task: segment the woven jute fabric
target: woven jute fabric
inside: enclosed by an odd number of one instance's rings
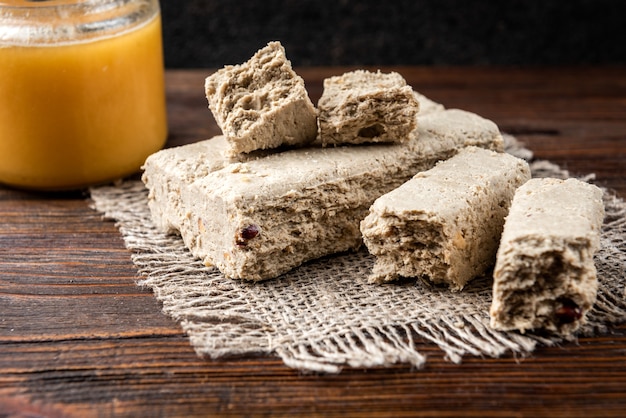
[[[397,363],[407,363],[418,369],[426,363],[426,357],[417,350],[420,343],[429,342],[440,347],[449,361],[459,364],[466,355],[497,357],[507,353],[522,356],[530,354],[538,344],[550,345],[564,342],[555,337],[494,331],[490,328],[488,311],[491,303],[492,280],[489,275],[474,280],[459,293],[432,286],[421,279],[383,285],[368,284],[367,279],[374,261],[365,249],[356,252],[340,254],[310,262],[276,279],[258,283],[227,279],[217,269],[206,267],[189,253],[179,236],[163,234],[153,226],[147,204],[147,191],[140,181],[135,180],[91,189],[92,206],[106,217],[116,222],[138,270],[138,285],[150,288],[161,303],[165,313],[178,321],[198,355],[212,357],[265,353],[279,356],[287,366],[304,371],[335,373],[347,366],[362,368],[386,366]],[[597,335],[609,332],[610,327],[626,320],[626,202],[605,190],[604,199],[606,215],[601,238],[601,248],[595,259],[599,281],[598,299],[578,335]],[[546,161],[531,161],[533,176],[567,178],[568,172]],[[507,135],[507,151],[530,161],[533,154]],[[583,180],[592,181],[594,176],[588,176]]]

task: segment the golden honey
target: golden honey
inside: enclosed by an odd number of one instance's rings
[[[74,189],[118,179],[138,171],[147,156],[161,148],[166,140],[167,130],[160,12],[157,1],[53,1],[39,2],[17,1],[0,3],[0,182],[22,188],[45,190]],[[23,34],[7,41],[7,28],[16,23],[21,9],[31,7],[38,13],[30,22],[39,20],[37,28],[18,26],[20,31],[30,30],[33,34]],[[60,34],[55,32],[61,26]]]

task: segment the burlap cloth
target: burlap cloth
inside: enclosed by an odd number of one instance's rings
[[[538,344],[552,345],[563,341],[556,338],[512,332],[496,332],[489,327],[488,309],[491,303],[491,277],[476,279],[462,291],[455,293],[414,280],[385,285],[369,285],[366,280],[374,260],[365,250],[328,257],[309,263],[277,279],[259,283],[251,283],[224,278],[215,268],[208,268],[191,256],[179,236],[165,235],[157,231],[151,221],[147,203],[147,192],[142,183],[136,180],[91,189],[92,206],[107,218],[115,220],[140,274],[139,285],[149,287],[162,304],[164,312],[178,321],[198,355],[212,357],[265,353],[279,356],[287,366],[304,371],[339,372],[343,366],[364,367],[386,366],[396,363],[408,363],[419,369],[427,360],[418,350],[416,342],[431,342],[443,350],[448,360],[458,364],[465,355],[498,357],[506,353],[522,356],[531,353]],[[604,197],[606,215],[599,252],[596,257],[599,281],[598,300],[578,335],[595,335],[610,332],[610,326],[626,320],[626,203],[606,191]],[[569,177],[567,172],[546,161],[532,161],[531,166],[535,177]],[[507,152],[531,160],[533,154],[507,135]]]

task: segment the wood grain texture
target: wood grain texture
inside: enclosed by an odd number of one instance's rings
[[[626,409],[626,325],[615,327],[606,335],[560,346],[539,348],[530,358],[466,358],[461,366],[447,362],[436,347],[423,342],[420,350],[430,358],[424,371],[402,365],[370,370],[347,369],[338,375],[306,375],[288,368],[275,358],[263,356],[214,360],[198,358],[175,322],[163,315],[152,293],[135,285],[138,276],[116,227],[91,209],[84,193],[37,194],[0,187],[0,417],[73,417],[256,415],[357,416],[552,416],[624,416]],[[535,152],[536,157],[558,163],[573,174],[596,173],[597,182],[626,198],[626,70],[618,68],[537,69],[433,68],[395,67],[415,89],[448,106],[469,110],[496,121],[503,131],[513,133]],[[193,142],[219,133],[203,95],[203,80],[212,70],[168,71],[167,76],[170,133],[169,146]],[[314,103],[320,97],[323,78],[341,73],[350,68],[304,68],[295,70],[303,76]]]

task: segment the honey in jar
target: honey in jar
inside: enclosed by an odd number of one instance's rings
[[[42,190],[59,190],[76,189],[121,178],[138,171],[147,156],[161,148],[166,140],[167,131],[160,10],[158,0],[94,0],[0,1],[0,183],[22,188]]]

